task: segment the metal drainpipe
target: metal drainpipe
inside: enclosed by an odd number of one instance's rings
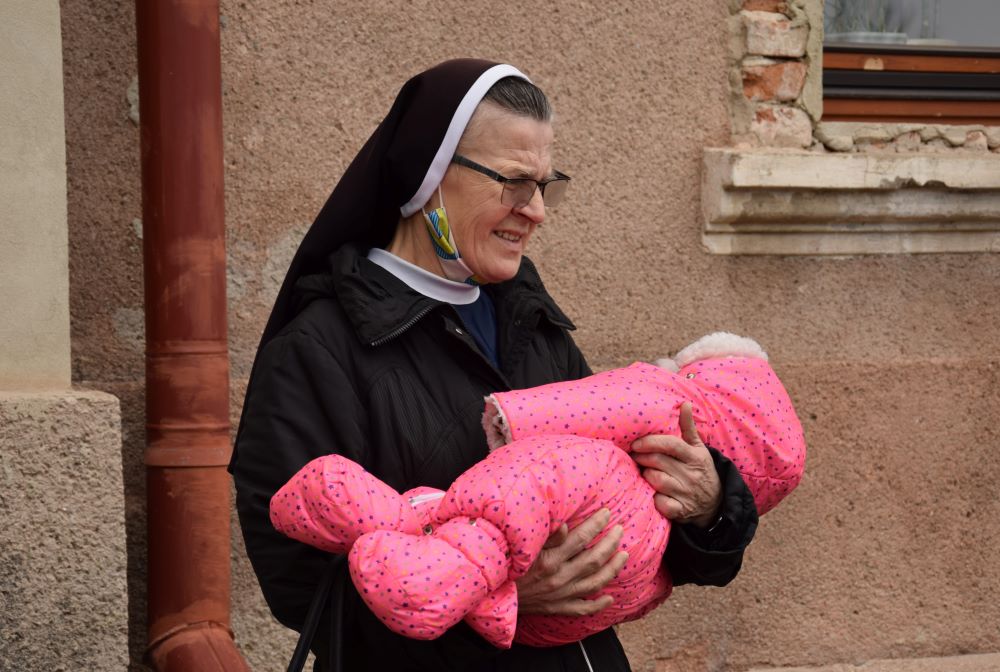
[[[249,671],[235,644],[229,624],[230,572],[230,483],[225,467],[230,455],[229,390],[227,335],[219,0],[136,0],[140,100],[146,336],[146,446],[148,538],[148,661],[157,672]]]

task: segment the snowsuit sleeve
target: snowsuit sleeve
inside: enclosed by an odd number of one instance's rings
[[[801,427],[785,389],[765,359],[737,357],[700,360],[675,373],[640,362],[572,382],[556,383],[531,389],[493,394],[488,401],[483,423],[492,447],[529,436],[567,434],[609,440],[628,452],[634,440],[650,434],[680,435],[679,408],[686,400],[692,403],[694,417],[703,440],[731,460],[750,488],[756,506],[761,515],[771,509],[797,485],[804,469],[805,447]]]

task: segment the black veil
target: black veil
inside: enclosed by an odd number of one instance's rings
[[[381,248],[390,242],[400,217],[410,216],[427,202],[443,177],[468,122],[486,92],[499,80],[511,76],[528,79],[513,66],[474,59],[458,59],[444,62],[411,78],[400,90],[389,112],[350,164],[301,242],[287,272],[258,346],[258,351],[295,317],[293,290],[299,278],[324,270],[329,256],[346,242],[358,242]],[[229,470],[238,458],[235,447]],[[256,365],[256,357],[250,377],[252,381]]]

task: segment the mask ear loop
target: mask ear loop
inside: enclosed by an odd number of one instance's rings
[[[439,184],[437,188],[437,192],[439,199],[440,204],[438,209],[446,212],[445,203],[444,205],[443,195],[440,184]],[[421,210],[426,218],[430,218],[427,212],[424,208],[424,206],[421,206]]]

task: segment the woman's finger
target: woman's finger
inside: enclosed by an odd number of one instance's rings
[[[552,548],[556,556],[565,561],[577,555],[602,532],[610,520],[610,511],[606,508],[602,508],[574,528],[570,530],[564,542],[557,547]]]
[[[619,574],[625,565],[629,557],[626,551],[618,552],[596,572],[575,581],[567,592],[569,596],[585,598],[601,590]]]
[[[610,517],[610,511],[604,508],[589,517],[570,532],[565,523],[551,535],[530,569],[519,581],[519,590],[533,595],[551,592],[562,588],[567,583],[577,578],[581,566],[594,557],[599,558],[606,555],[605,562],[617,546],[617,540],[610,551],[605,552],[606,544],[596,544],[597,553],[592,548],[581,557],[580,553],[606,526]],[[597,571],[596,567],[591,571]]]
[[[642,469],[642,476],[657,493],[671,497],[681,497],[687,490],[684,483],[668,472],[652,468]]]
[[[683,438],[686,443],[697,446],[704,444],[698,432],[693,416],[693,410],[690,402],[684,402],[681,407],[680,412],[679,423]]]
[[[684,515],[684,506],[677,500],[664,494],[656,494],[654,497],[654,506],[661,515],[669,520],[676,520],[680,518]]]
[[[634,461],[641,466],[649,469],[653,469],[669,473],[675,472],[682,468],[684,463],[673,457],[659,453],[634,453],[633,456]]]
[[[613,602],[613,598],[608,594],[592,600],[578,598],[559,600],[551,602],[539,607],[534,613],[549,615],[581,616],[594,614],[610,606]]]
[[[636,440],[631,446],[634,457],[637,461],[640,454],[658,454],[671,457],[685,463],[695,460],[695,452],[693,447],[680,437],[669,435],[650,435]]]
[[[609,594],[593,600],[581,599],[573,600],[569,605],[569,615],[574,615],[581,616],[594,614],[610,606],[613,602],[613,599]]]
[[[618,572],[614,568],[618,563],[623,564],[615,555],[623,535],[623,528],[617,524],[597,543],[592,547],[583,551],[564,564],[556,574],[551,577],[553,598],[582,597],[594,592],[608,582]],[[610,571],[610,576],[606,581],[602,578]],[[598,583],[598,587],[589,587]],[[596,575],[598,580],[593,580]]]
[[[603,508],[569,532],[563,544],[542,550],[527,573],[517,580],[519,609],[523,613],[555,613],[564,614],[593,613],[605,607],[588,601],[584,606],[578,599],[599,590],[618,573],[626,558],[614,557],[623,534],[622,526],[616,525],[590,548],[585,548],[606,526],[611,513]],[[559,530],[549,540],[557,536]]]

